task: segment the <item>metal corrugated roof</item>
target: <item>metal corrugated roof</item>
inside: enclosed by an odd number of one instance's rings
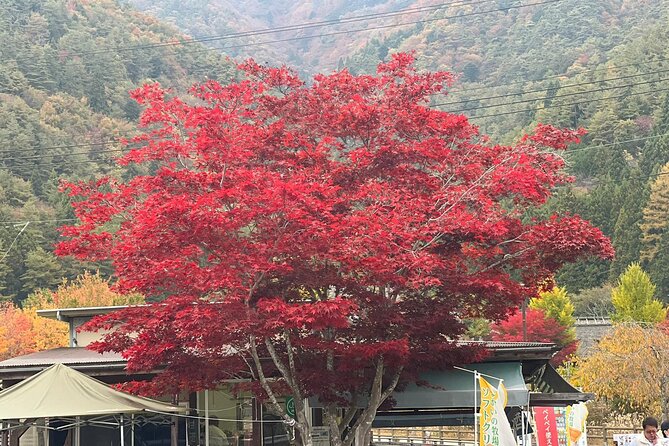
[[[476,345],[481,345],[489,349],[510,348],[551,348],[556,345],[551,343],[535,342],[518,342],[496,341],[459,341],[460,344],[469,345],[467,344]]]
[[[116,311],[128,308],[128,305],[124,305],[120,306],[85,307],[70,308],[52,309],[37,310],[37,314],[42,317],[52,319],[68,321],[70,319],[80,317],[92,317],[107,314]]]
[[[126,362],[120,354],[108,352],[101,354],[83,347],[62,347],[16,357],[0,362],[0,368],[40,366],[49,366],[55,363],[61,363],[66,365],[111,364],[123,364]]]

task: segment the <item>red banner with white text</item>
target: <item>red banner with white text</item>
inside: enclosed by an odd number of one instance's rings
[[[533,409],[536,428],[535,432],[537,440],[538,446],[559,446],[559,441],[556,417],[555,408],[551,407],[534,407]]]

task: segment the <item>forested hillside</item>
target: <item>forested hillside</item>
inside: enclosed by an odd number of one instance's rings
[[[642,1],[598,0],[584,2],[577,0],[561,0],[533,6],[520,7],[533,2],[505,2],[516,9],[465,17],[490,7],[483,6],[436,12],[434,18],[461,15],[458,19],[440,20],[418,25],[411,31],[403,30],[385,39],[370,42],[365,49],[349,57],[345,64],[355,70],[366,71],[389,52],[414,50],[425,69],[450,69],[460,76],[449,95],[433,100],[442,109],[465,114],[482,127],[482,131],[509,142],[539,122],[569,127],[584,127],[589,131],[583,143],[568,155],[570,169],[576,180],[572,187],[563,189],[548,206],[577,213],[591,220],[612,238],[618,254],[613,262],[600,261],[568,266],[558,277],[558,282],[574,293],[613,282],[630,262],[640,261],[658,287],[658,297],[669,302],[669,233],[669,182],[663,177],[669,157],[669,104],[666,93],[669,86],[667,20],[669,16],[669,3],[653,0]]]
[[[57,192],[58,178],[89,178],[115,170],[110,160],[122,150],[116,139],[132,133],[139,109],[126,92],[147,81],[157,81],[182,91],[197,80],[229,77],[231,64],[218,51],[188,40],[177,28],[213,47],[223,47],[235,57],[253,56],[263,63],[288,63],[304,74],[346,67],[356,73],[368,71],[393,51],[414,51],[420,68],[452,71],[458,78],[447,96],[434,96],[434,106],[467,116],[494,138],[508,143],[539,122],[588,129],[584,142],[567,156],[575,184],[561,190],[546,208],[575,212],[593,221],[611,237],[617,250],[616,260],[573,265],[559,273],[558,282],[574,293],[612,283],[630,262],[639,261],[659,286],[659,297],[669,302],[669,230],[669,166],[669,102],[664,91],[669,87],[668,3],[658,0],[489,0],[432,2],[420,0],[381,0],[294,2],[289,1],[119,0],[13,0],[0,3],[0,139],[3,155],[0,176],[0,220],[7,222],[0,229],[0,286],[4,295],[21,301],[36,287],[52,287],[64,276],[73,277],[83,266],[50,255],[58,224],[72,216],[65,198]],[[231,39],[230,33],[282,28],[283,32],[253,32]],[[154,18],[134,10],[139,7]]]
[[[369,72],[391,52],[414,51],[421,68],[453,71],[458,78],[448,95],[434,98],[435,107],[469,116],[485,133],[508,143],[539,122],[568,127],[584,127],[589,131],[582,144],[567,156],[575,184],[559,192],[546,211],[557,208],[581,214],[603,229],[614,241],[618,256],[613,262],[598,261],[564,268],[557,280],[573,293],[614,282],[627,265],[639,260],[658,285],[658,296],[669,303],[669,223],[669,183],[661,171],[669,160],[669,104],[665,92],[669,84],[669,33],[665,27],[669,17],[669,4],[660,0],[497,0],[430,2],[419,1],[293,2],[244,1],[237,4],[223,0],[209,1],[131,0],[134,5],[173,22],[195,37],[218,36],[207,44],[231,47],[230,51],[295,65],[304,72],[346,67],[353,72]],[[247,35],[235,40],[228,39],[230,33],[287,26],[298,25],[292,32]],[[322,27],[301,29],[300,24],[323,22]],[[271,45],[258,44],[272,39],[279,40]]]
[[[179,91],[202,79],[217,78],[225,80],[231,71],[231,64],[218,54],[192,45],[171,45],[184,37],[174,28],[110,0],[3,0],[0,5],[0,219],[0,293],[3,298],[21,301],[37,288],[58,286],[63,277],[73,277],[86,268],[97,268],[105,265],[84,265],[73,261],[54,257],[51,253],[58,235],[56,228],[73,216],[67,198],[58,191],[58,178],[89,179],[116,169],[110,160],[121,152],[120,138],[132,135],[140,109],[127,93],[145,82],[158,81]]]

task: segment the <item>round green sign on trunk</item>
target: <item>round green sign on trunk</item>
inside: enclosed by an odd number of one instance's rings
[[[293,397],[287,397],[285,403],[286,412],[289,416],[294,418],[295,416],[295,402]]]

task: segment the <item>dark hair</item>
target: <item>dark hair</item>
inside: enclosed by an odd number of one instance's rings
[[[665,433],[666,430],[669,430],[669,420],[666,420],[661,423],[661,428],[660,428],[665,438],[668,436]]]
[[[647,417],[643,420],[642,424],[642,428],[645,430],[646,427],[651,426],[657,428],[659,428],[658,421],[653,417]]]

